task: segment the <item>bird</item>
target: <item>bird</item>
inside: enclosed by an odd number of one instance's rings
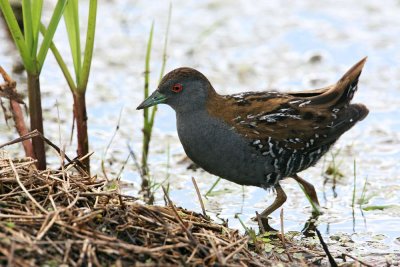
[[[315,188],[311,183],[300,177],[298,173],[316,164],[338,139],[343,134],[368,115],[369,111],[365,105],[350,103],[357,89],[359,78],[368,57],[365,57],[349,69],[335,84],[318,89],[293,92],[267,91],[254,91],[225,95],[219,95],[205,75],[193,68],[183,67],[172,70],[162,78],[157,89],[137,107],[138,110],[161,104],[167,104],[175,110],[178,136],[186,154],[195,163],[208,172],[237,184],[271,189],[276,192],[276,199],[259,216],[260,229],[268,227],[268,216],[285,203],[287,197],[279,182],[286,178],[292,178],[300,184],[313,203],[319,207],[318,197]]]

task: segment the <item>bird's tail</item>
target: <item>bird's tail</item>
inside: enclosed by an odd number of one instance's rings
[[[357,89],[358,85],[358,80],[361,73],[364,65],[368,57],[365,57],[348,70],[343,76],[337,83],[321,94],[311,97],[311,104],[328,107],[337,107],[339,108],[345,105],[349,104],[355,93]]]

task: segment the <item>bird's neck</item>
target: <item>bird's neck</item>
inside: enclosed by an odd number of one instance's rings
[[[232,105],[229,104],[229,100],[223,95],[218,94],[215,90],[213,90],[209,92],[209,96],[206,103],[206,107],[207,113],[211,116],[219,119],[224,121],[231,120],[234,113],[232,110]]]

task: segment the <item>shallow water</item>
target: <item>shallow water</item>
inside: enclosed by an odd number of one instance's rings
[[[324,186],[323,173],[333,158],[330,153],[314,167],[303,172],[300,176],[315,184],[324,213],[319,219],[319,228],[329,239],[330,246],[340,245],[338,237],[348,236],[355,243],[345,242],[356,254],[400,252],[400,163],[400,112],[398,108],[400,104],[400,55],[398,50],[400,39],[400,1],[385,1],[384,5],[376,1],[256,1],[172,1],[173,11],[168,49],[167,71],[183,65],[193,67],[203,72],[221,94],[270,88],[297,90],[321,87],[335,82],[350,66],[367,55],[368,61],[360,79],[359,89],[353,101],[365,103],[370,110],[369,116],[342,137],[331,152],[341,151],[335,159],[344,177],[336,182],[336,198],[330,182]],[[169,3],[162,1],[100,1],[96,46],[88,95],[88,105],[91,149],[96,152],[93,157],[93,166],[98,173],[103,152],[113,133],[121,108],[123,108],[119,132],[107,155],[107,164],[110,178],[119,172],[128,153],[127,142],[140,156],[142,113],[134,109],[142,100],[144,57],[151,21],[156,22],[152,58],[151,87],[155,89],[159,75]],[[185,156],[176,134],[174,113],[168,106],[160,106],[156,120],[150,158],[150,168],[155,181],[160,182],[169,176],[170,196],[177,205],[197,211],[200,207],[190,177],[195,177],[202,193],[206,192],[217,178],[202,171],[194,172],[186,169],[187,164],[177,163]],[[42,83],[44,102],[46,135],[56,142],[67,145],[68,152],[73,156],[75,147],[69,143],[72,102],[69,91],[51,55],[43,70]],[[242,187],[222,180],[216,188],[216,194],[204,200],[208,214],[229,220],[229,226],[243,229],[234,217],[236,213],[248,226],[257,227],[250,219],[256,211],[262,211],[274,198],[273,194],[254,187]],[[309,203],[296,183],[290,179],[281,182],[289,198],[284,207],[284,223],[286,231],[300,231],[308,218],[311,210]],[[368,201],[363,207],[382,205],[389,207],[383,210],[361,211],[358,204],[352,209],[354,161],[356,159],[356,199],[360,198],[366,178],[366,197]],[[123,180],[134,184],[127,193],[136,194],[140,184],[138,173],[131,160],[122,174]],[[11,43],[5,43],[0,50],[0,64],[9,71],[16,57],[9,57],[14,52]],[[65,30],[57,33],[56,42],[62,52],[67,52]],[[1,141],[10,140],[15,136],[1,123]],[[279,212],[274,212],[272,226],[279,227]],[[163,203],[162,192],[159,188],[156,193],[156,203]],[[15,77],[20,82],[22,91],[23,78]],[[1,31],[0,38],[5,39],[5,32]],[[55,156],[51,162],[57,163]]]

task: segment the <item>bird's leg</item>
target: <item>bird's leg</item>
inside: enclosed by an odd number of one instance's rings
[[[268,225],[268,216],[277,209],[282,206],[282,204],[286,201],[287,197],[285,193],[279,183],[277,183],[274,187],[276,191],[277,195],[276,198],[273,203],[260,214],[261,221],[263,228],[267,231],[272,231],[270,230],[277,231]],[[262,229],[261,227],[260,225],[260,229]]]
[[[305,192],[309,197],[318,207],[320,206],[319,203],[318,199],[317,194],[313,185],[300,177],[296,174],[291,177],[294,179],[303,187]]]

